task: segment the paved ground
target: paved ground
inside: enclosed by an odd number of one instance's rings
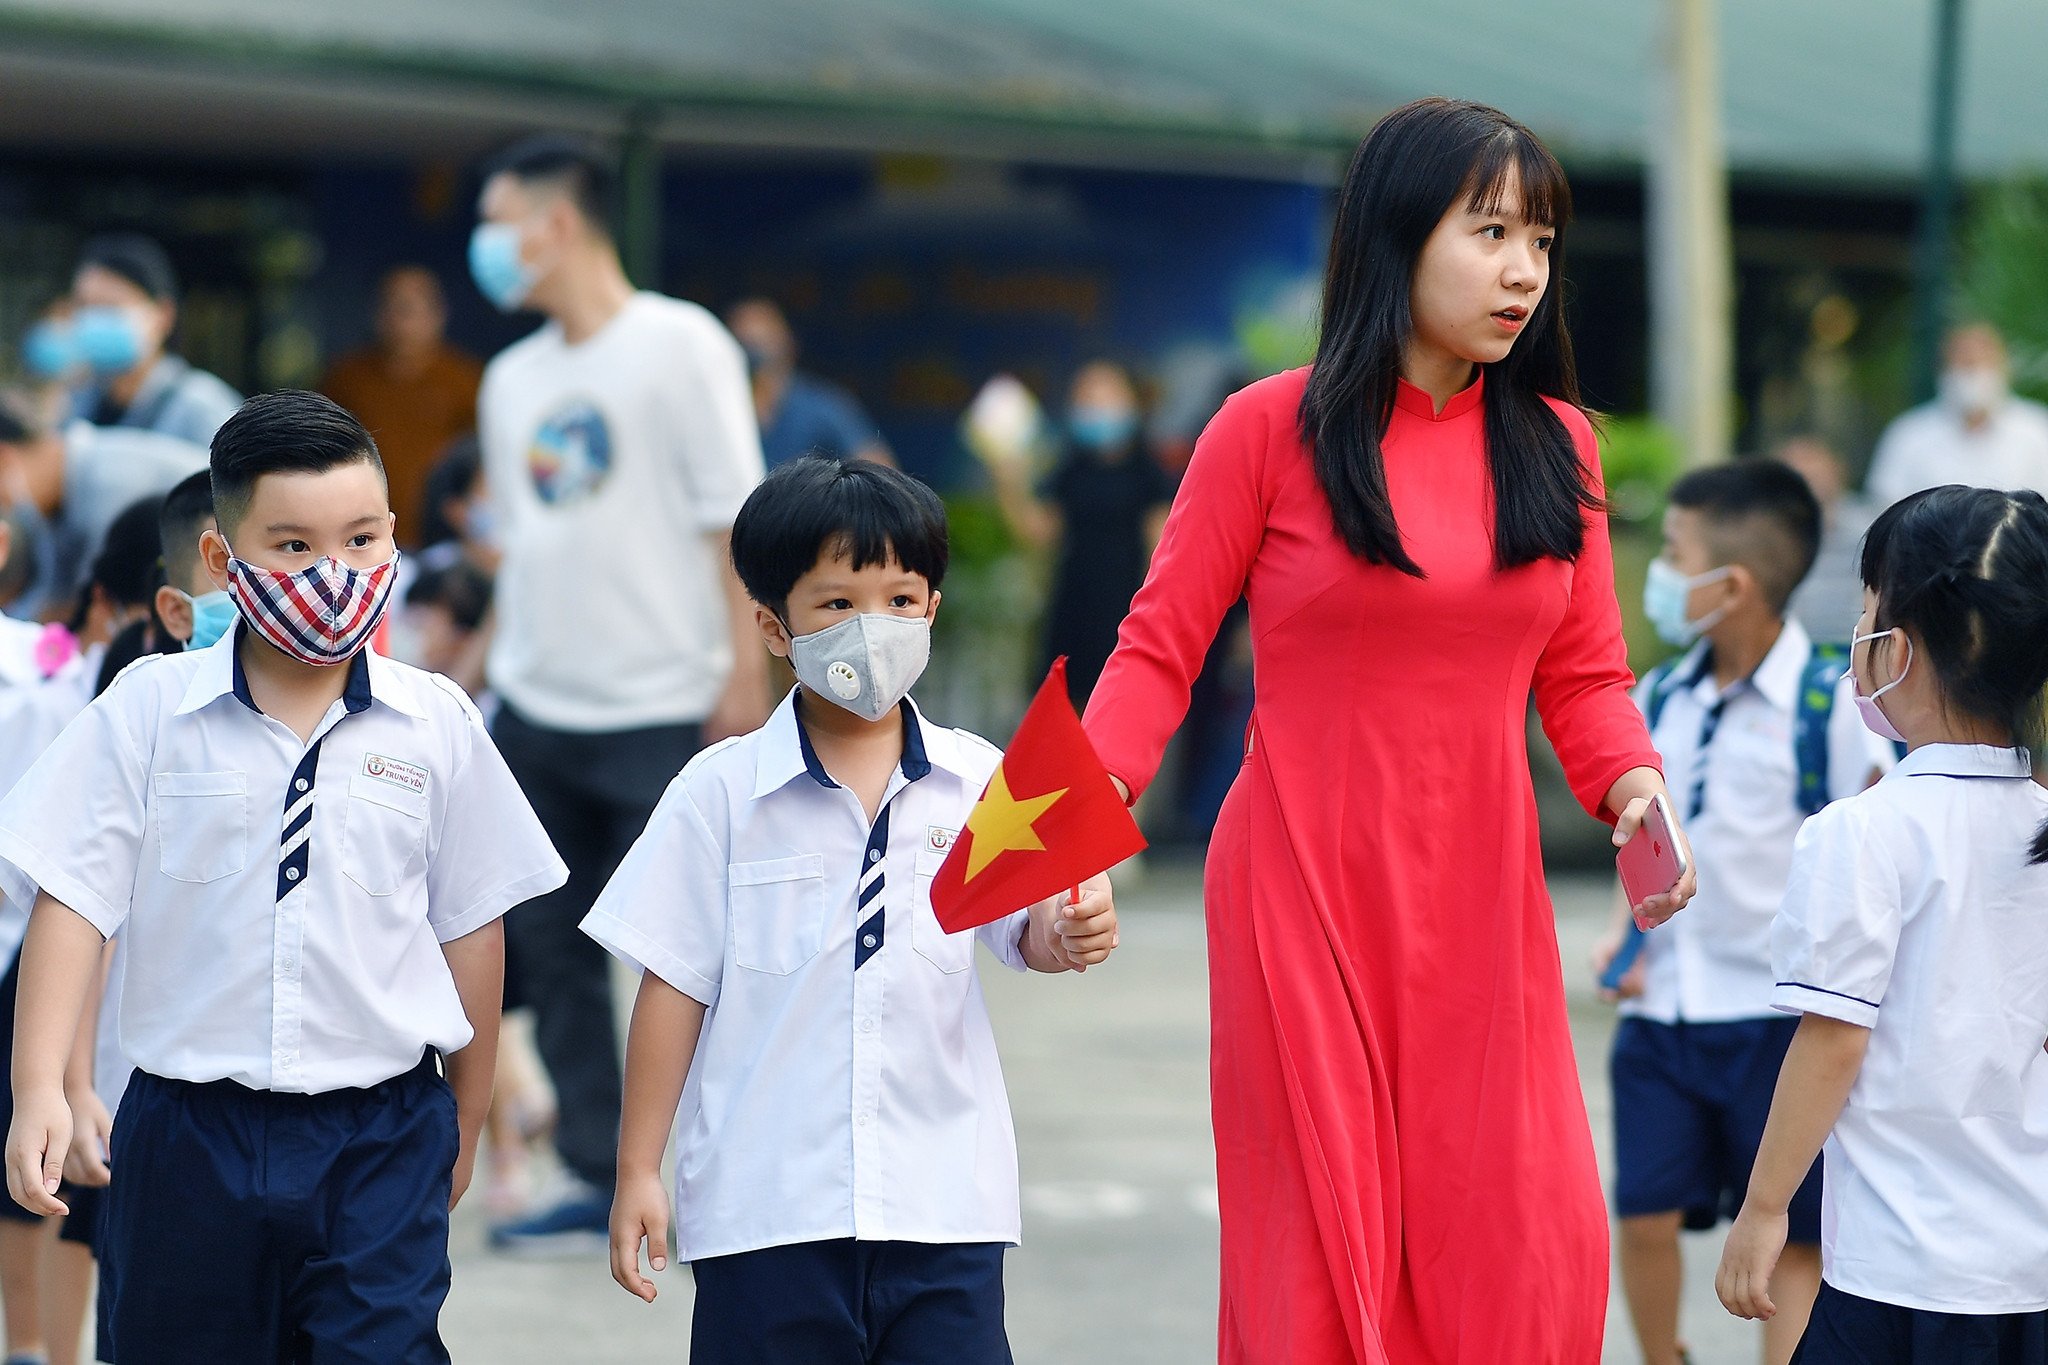
[[[1010,1325],[1020,1365],[1194,1365],[1213,1356],[1217,1230],[1206,1100],[1206,997],[1198,887],[1190,868],[1167,867],[1122,892],[1125,943],[1113,965],[1082,977],[1020,978],[984,963],[983,975],[995,1017],[1020,1137],[1026,1243],[1009,1260]],[[458,1215],[453,1291],[445,1321],[453,1358],[468,1365],[685,1361],[690,1297],[687,1271],[671,1270],[658,1303],[644,1306],[612,1285],[602,1261],[538,1263],[497,1259],[482,1248],[482,1212],[467,1205]],[[1575,1027],[1594,1129],[1605,1161],[1609,1123],[1604,1060],[1613,1014],[1591,997],[1582,964],[1606,908],[1604,884],[1568,879],[1555,886]],[[1756,1330],[1727,1317],[1712,1299],[1711,1276],[1719,1240],[1705,1236],[1690,1243],[1686,1327],[1701,1365],[1755,1360]],[[1634,1365],[1639,1360],[1616,1299],[1610,1315],[1608,1365]]]

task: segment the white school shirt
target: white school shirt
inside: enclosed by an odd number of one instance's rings
[[[2009,396],[1977,429],[1969,429],[1951,407],[1938,401],[1917,406],[1896,418],[1883,433],[1874,453],[1866,488],[1873,502],[1881,509],[1923,489],[1953,484],[2005,490],[2033,489],[2048,496],[2048,408],[2025,399]]]
[[[609,951],[708,1006],[705,1025],[679,1106],[675,1204],[679,1257],[685,1261],[807,1241],[848,1238],[933,1243],[1018,1242],[1020,1226],[1015,1138],[992,1030],[972,960],[977,937],[1009,968],[1025,970],[1020,941],[1029,917],[1021,911],[973,932],[944,933],[928,901],[931,880],[1001,757],[977,736],[931,725],[906,701],[906,750],[872,829],[857,797],[824,773],[800,728],[793,691],[760,731],[709,748],[682,771],[582,926]]]
[[[2028,864],[2028,847],[2048,813],[2048,796],[2015,750],[1931,744],[1915,750],[1874,789],[1823,810],[1801,832],[1791,886],[1773,932],[1777,1009],[1822,1015],[1872,1030],[1864,1064],[1826,1147],[1823,1234],[1824,1278],[1842,1292],[1910,1308],[1967,1315],[2048,1311],[2048,907],[2048,865]]]
[[[562,884],[567,874],[467,699],[454,684],[366,651],[348,664],[347,692],[322,719],[311,745],[252,705],[237,653],[241,627],[209,649],[138,662],[89,705],[0,804],[0,887],[22,904],[40,887],[107,935],[123,934],[128,957],[119,1005],[120,1049],[139,1070],[198,1083],[228,1078],[253,1088],[306,1094],[376,1084],[412,1068],[427,1047],[454,1052],[473,1036],[440,946],[487,925],[513,906]]]
[[[0,694],[40,684],[45,677],[38,655],[38,648],[47,628],[42,623],[21,619],[0,613]]]
[[[641,291],[599,332],[572,346],[551,321],[489,362],[478,398],[480,438],[491,495],[501,515],[504,555],[495,590],[497,628],[487,665],[492,687],[514,710],[538,725],[563,731],[598,732],[702,721],[716,704],[732,669],[731,633],[720,564],[705,537],[730,528],[743,501],[764,475],[761,449],[742,351],[717,319],[695,304]]]
[[[1621,1005],[1622,1013],[1662,1022],[1725,1022],[1772,1017],[1771,927],[1790,875],[1794,842],[1805,816],[1798,802],[1798,764],[1794,738],[1800,685],[1813,642],[1799,623],[1790,621],[1750,678],[1731,687],[1707,748],[1700,747],[1713,709],[1724,697],[1712,671],[1710,647],[1703,642],[1679,662],[1651,741],[1664,759],[1666,782],[1698,863],[1698,892],[1684,913],[1648,933],[1643,946],[1644,994]],[[1895,751],[1864,727],[1855,704],[1853,681],[1838,681],[1829,726],[1827,787],[1830,800],[1852,795],[1895,762]],[[1637,702],[1647,710],[1647,683],[1637,689]]]
[[[104,646],[96,646],[69,661],[56,675],[34,686],[0,692],[0,797],[5,797],[63,730],[90,703],[104,657]],[[0,970],[11,964],[25,936],[33,901],[19,901],[7,892],[6,879],[0,877]]]

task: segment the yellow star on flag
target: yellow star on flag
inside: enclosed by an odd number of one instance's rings
[[[963,883],[971,881],[1003,852],[1045,850],[1032,825],[1070,789],[1065,788],[1037,797],[1022,800],[1012,797],[1003,768],[999,765],[984,796],[969,815],[966,827],[971,837]]]

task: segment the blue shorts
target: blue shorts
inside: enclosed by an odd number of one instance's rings
[[[135,1073],[114,1128],[102,1282],[114,1343],[122,1359],[160,1365],[217,1365],[221,1362],[291,1361],[303,1365],[444,1365],[450,1359],[438,1333],[438,1315],[449,1287],[447,1206],[458,1142],[455,1102],[430,1053],[414,1070],[376,1086],[308,1095],[252,1090],[228,1080],[200,1084]]]
[[[787,1245],[693,1262],[696,1295],[690,1358],[692,1365],[1009,1365],[1012,1357],[1004,1326],[1003,1244],[930,1244],[843,1239]]]
[[[1844,1293],[1823,1281],[1806,1332],[1792,1359],[1792,1365],[2048,1365],[2048,1312],[1998,1315],[1949,1314],[1883,1303]]]
[[[1610,1060],[1615,1128],[1615,1212],[1623,1218],[1681,1212],[1685,1228],[1702,1231],[1739,1212],[1766,1124],[1780,1068],[1800,1021],[1790,1017],[1713,1023],[1664,1023],[1631,1016],[1621,1019]],[[1790,1241],[1815,1245],[1820,1241],[1821,1163],[1817,1160],[1792,1201],[1789,1212]]]

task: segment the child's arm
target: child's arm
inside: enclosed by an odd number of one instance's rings
[[[45,892],[39,894],[21,952],[13,1064],[14,1115],[6,1147],[8,1191],[20,1205],[41,1216],[69,1213],[68,1207],[55,1197],[71,1137],[72,1115],[64,1093],[64,1074],[73,1036],[105,941],[93,925]]]
[[[441,945],[473,1035],[469,1044],[445,1057],[446,1078],[456,1100],[460,1135],[449,1204],[451,1211],[465,1193],[473,1175],[478,1143],[491,1101],[502,1014],[505,951],[502,919],[493,919],[489,924]]]
[[[666,1268],[670,1204],[659,1169],[706,1015],[706,1006],[649,971],[643,974],[629,1026],[615,1194],[610,1227],[612,1275],[621,1286],[650,1304],[657,1296],[657,1286],[640,1271],[641,1245],[645,1241],[650,1268],[658,1273]]]
[[[105,942],[81,1012],[63,1082],[75,1125],[65,1166],[65,1179],[76,1185],[105,1187],[110,1179],[106,1158],[113,1120],[95,1086],[97,1037],[101,1008],[115,951],[113,939]]]
[[[1106,960],[1119,941],[1116,913],[1108,875],[1104,872],[1081,883],[1081,899],[1072,903],[1063,893],[1031,907],[1029,924],[1024,930],[1020,946],[1026,965],[1035,971],[1049,973],[1084,970]]]
[[[1813,1013],[1804,1015],[1781,1069],[1765,1131],[1752,1172],[1744,1205],[1729,1235],[1716,1279],[1716,1290],[1726,1309],[1738,1317],[1769,1320],[1777,1311],[1768,1294],[1769,1280],[1787,1239],[1789,1202],[1807,1175],[1844,1108],[1864,1060],[1871,1029]]]

